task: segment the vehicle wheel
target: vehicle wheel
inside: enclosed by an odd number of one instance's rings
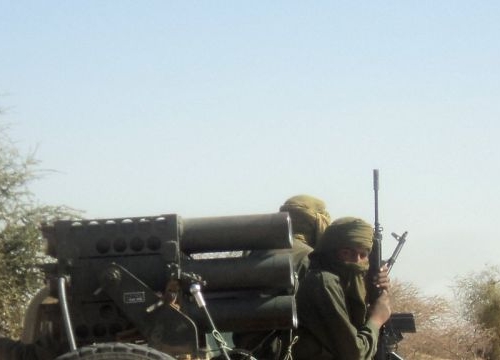
[[[101,344],[90,345],[79,348],[76,350],[57,357],[55,360],[76,360],[80,359],[89,360],[176,360],[171,356],[146,346],[123,343],[103,343]]]
[[[251,354],[244,350],[236,349],[234,349],[227,352],[231,360],[257,360],[256,358],[251,355]],[[226,360],[225,356],[221,354],[215,357],[213,357],[209,360]]]

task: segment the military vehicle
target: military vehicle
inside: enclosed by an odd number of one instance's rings
[[[72,221],[64,220],[41,226],[47,245],[47,253],[54,261],[43,265],[47,285],[33,300],[27,310],[22,341],[29,344],[41,339],[43,344],[57,349],[56,360],[208,360],[255,359],[251,351],[232,348],[231,333],[288,334],[298,325],[294,296],[298,284],[289,253],[283,250],[292,248],[292,225],[288,212],[268,214],[195,218],[183,218],[176,214],[153,216]],[[394,314],[385,326],[378,358],[401,359],[393,350],[405,332],[415,332],[413,314]],[[397,256],[404,241],[404,234],[390,260]],[[245,256],[252,251],[260,252],[264,256]]]
[[[238,255],[247,251],[292,248],[292,230],[288,212],[280,213],[183,219],[177,214],[139,217],[69,221],[65,220],[43,225],[42,230],[47,243],[47,252],[55,261],[44,266],[47,286],[30,306],[24,337],[27,342],[42,338],[49,338],[64,350],[57,359],[113,360],[182,359],[253,359],[250,353],[232,348],[225,333],[237,332],[293,329],[297,324],[296,308],[293,296],[296,282],[290,257],[282,252],[268,257],[248,257]]]

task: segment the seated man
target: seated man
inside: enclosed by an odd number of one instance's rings
[[[323,233],[330,222],[330,216],[325,207],[325,203],[321,200],[312,196],[306,195],[297,195],[286,200],[279,210],[282,212],[288,212],[292,223],[293,239],[292,249],[286,249],[263,251],[252,251],[247,255],[254,257],[264,257],[271,256],[282,253],[289,253],[292,258],[293,267],[299,283],[306,272],[309,265],[309,260],[308,256],[317,240]],[[233,341],[236,347],[248,350],[256,357],[260,359],[267,360],[282,358],[282,356],[287,350],[288,345],[291,341],[289,331],[270,331],[266,332],[257,332],[237,333],[233,334]]]
[[[335,221],[328,227],[314,250],[309,256],[311,263],[307,273],[300,283],[296,297],[299,326],[297,332],[298,340],[293,349],[293,360],[372,359],[376,352],[380,327],[389,319],[391,313],[388,295],[389,281],[387,274],[387,267],[384,266],[374,280],[377,286],[383,293],[369,308],[366,302],[366,276],[369,266],[368,256],[373,244],[373,227],[359,218],[345,217]]]

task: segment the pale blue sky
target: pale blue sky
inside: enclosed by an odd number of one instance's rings
[[[309,2],[283,1],[0,1],[0,106],[6,111],[1,120],[11,124],[11,136],[24,152],[36,148],[42,167],[57,170],[32,186],[41,203],[64,204],[86,211],[87,217],[117,217],[177,213],[185,217],[231,215],[274,212],[287,197],[304,192],[325,199],[333,216],[357,215],[373,222],[372,168],[380,168],[380,220],[384,228],[384,251],[388,257],[395,244],[389,233],[409,231],[408,241],[392,273],[398,279],[412,282],[430,294],[446,294],[455,277],[499,262],[500,244],[497,227],[500,210],[500,157],[497,143],[500,136],[500,3],[496,1],[313,1]]]

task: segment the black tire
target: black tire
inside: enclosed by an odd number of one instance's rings
[[[55,360],[76,360],[80,359],[89,360],[176,360],[171,356],[146,346],[124,343],[103,343],[101,344],[90,345],[79,348],[76,350],[57,357]]]
[[[238,349],[228,350],[228,354],[231,360],[258,360],[250,354],[250,353],[245,350]],[[210,360],[226,360],[225,356],[221,354],[215,357],[210,358]]]

